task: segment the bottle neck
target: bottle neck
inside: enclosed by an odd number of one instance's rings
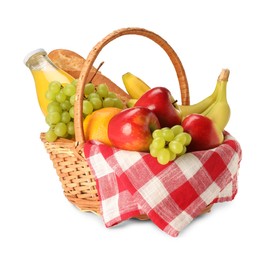
[[[46,52],[44,50],[33,55],[27,60],[26,65],[30,70],[41,70],[51,68],[56,68],[56,67],[51,61],[48,57]]]

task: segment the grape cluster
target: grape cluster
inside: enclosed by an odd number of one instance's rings
[[[180,125],[176,125],[170,128],[166,127],[160,129],[156,129],[152,134],[153,139],[151,144],[149,148],[150,148],[150,152],[151,156],[156,157],[158,162],[163,165],[167,164],[169,161],[173,161],[179,156],[183,155],[186,151],[186,147],[190,144],[191,140],[191,135],[183,131],[183,127]]]
[[[59,137],[73,139],[75,135],[74,130],[74,106],[76,91],[77,80],[62,86],[61,82],[55,81],[50,82],[48,89],[46,93],[46,98],[50,101],[47,108],[47,114],[45,119],[47,124],[49,125],[49,129],[46,133],[45,137],[48,142],[53,142]],[[117,96],[114,92],[109,91],[108,85],[104,84],[94,85],[93,83],[89,83],[85,85],[84,90],[83,107],[82,105],[83,113],[83,118],[90,114],[94,111],[100,109],[104,107],[112,107],[123,108],[123,104],[121,100]]]

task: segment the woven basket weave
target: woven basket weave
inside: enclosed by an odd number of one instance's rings
[[[74,119],[75,133],[76,141],[61,138],[56,140],[55,142],[47,142],[45,139],[45,134],[41,132],[41,139],[44,144],[46,149],[49,154],[63,187],[64,193],[67,199],[82,211],[91,211],[97,214],[101,214],[99,198],[94,177],[89,168],[83,152],[83,145],[85,141],[83,130],[82,103],[83,93],[87,77],[92,68],[93,64],[101,50],[109,43],[119,37],[126,35],[138,35],[146,37],[150,39],[161,47],[169,57],[174,67],[179,83],[179,87],[181,95],[181,101],[183,105],[189,105],[189,90],[185,72],[181,62],[178,56],[169,44],[162,38],[158,35],[145,29],[139,28],[122,28],[111,33],[96,44],[89,54],[83,66],[78,82],[76,98],[74,109],[75,113]],[[208,206],[202,213],[209,211],[211,206]],[[147,217],[138,217],[144,219]]]

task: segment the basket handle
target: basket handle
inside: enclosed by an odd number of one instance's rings
[[[169,57],[174,66],[178,78],[181,97],[181,101],[183,105],[189,105],[189,91],[188,84],[185,72],[182,64],[178,56],[169,44],[162,38],[158,35],[152,32],[142,28],[131,27],[133,28],[124,28],[114,31],[108,35],[95,45],[91,51],[86,59],[82,68],[77,86],[77,90],[75,103],[74,108],[74,120],[75,136],[77,144],[78,145],[84,144],[85,140],[83,129],[82,103],[83,99],[83,93],[86,82],[87,77],[92,68],[94,62],[99,54],[105,45],[106,46],[110,42],[121,36],[134,34],[146,37],[150,39],[159,45],[166,53]]]

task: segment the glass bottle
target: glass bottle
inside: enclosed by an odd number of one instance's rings
[[[24,61],[25,65],[29,68],[33,76],[35,84],[36,92],[40,107],[45,117],[47,114],[47,106],[50,101],[46,98],[46,94],[50,82],[55,80],[60,82],[63,85],[71,82],[75,79],[70,75],[56,66],[49,58],[46,51],[43,49],[38,49],[31,52],[25,57]]]

